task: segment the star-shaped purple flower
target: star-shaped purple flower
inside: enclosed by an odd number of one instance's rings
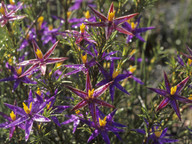
[[[110,85],[112,83],[107,83],[104,85],[100,87],[95,90],[92,87],[88,71],[87,73],[86,84],[86,92],[76,89],[70,86],[66,86],[66,88],[67,88],[77,95],[81,98],[83,99],[77,104],[77,105],[73,107],[72,111],[79,109],[87,105],[88,105],[89,109],[90,112],[93,119],[93,121],[97,122],[96,121],[96,105],[100,105],[112,108],[114,108],[114,106],[110,104],[106,103],[106,102],[99,99],[97,98],[100,96],[105,92]]]
[[[192,103],[192,101],[187,98],[182,96],[179,94],[185,86],[187,82],[189,79],[189,77],[186,78],[178,84],[176,86],[172,87],[171,86],[167,76],[165,72],[164,71],[164,75],[166,90],[159,89],[155,88],[148,88],[151,90],[163,96],[164,98],[164,99],[159,105],[157,109],[157,111],[162,109],[169,103],[176,113],[179,119],[181,120],[180,112],[179,110],[179,106],[177,102],[177,100],[184,103]]]
[[[108,132],[110,131],[113,132],[121,141],[121,138],[119,134],[119,132],[121,132],[125,131],[116,127],[126,127],[126,126],[116,122],[114,122],[113,118],[116,112],[116,110],[115,110],[106,116],[97,108],[96,110],[97,114],[96,117],[97,115],[97,121],[96,123],[91,121],[85,120],[81,118],[80,120],[84,123],[91,127],[93,127],[95,129],[90,137],[89,136],[88,142],[92,141],[92,140],[100,134],[102,135],[103,139],[104,140],[106,144],[110,144],[110,141],[108,136]]]
[[[31,79],[26,76],[26,75],[21,77],[21,75],[22,75],[24,71],[24,67],[19,67],[16,69],[12,66],[7,63],[6,66],[9,70],[10,69],[13,75],[7,78],[4,78],[0,80],[0,82],[5,81],[15,81],[13,88],[13,91],[16,89],[21,82],[26,83],[36,84],[37,83],[31,80]]]
[[[41,72],[44,76],[46,72],[46,66],[47,64],[51,64],[63,61],[67,59],[66,57],[58,58],[49,58],[49,57],[53,52],[58,43],[58,41],[54,44],[53,45],[45,54],[44,56],[43,54],[35,41],[32,41],[34,51],[36,58],[36,59],[27,60],[22,62],[16,65],[23,66],[25,66],[31,64],[33,65],[20,76],[21,77],[22,77],[30,73],[34,70],[38,68],[39,66],[40,68]]]
[[[32,129],[33,123],[34,121],[39,122],[50,122],[51,120],[41,115],[41,113],[46,106],[54,97],[52,97],[47,101],[42,103],[42,104],[37,101],[34,101],[32,95],[32,91],[30,91],[29,96],[27,101],[28,103],[28,105],[26,105],[23,101],[23,109],[21,108],[20,107],[5,103],[5,105],[9,108],[15,113],[16,113],[21,116],[20,117],[11,123],[5,126],[4,128],[8,128],[16,126],[22,124],[20,123],[25,123],[25,140],[27,141],[29,137],[30,133]]]
[[[8,21],[12,21],[20,19],[22,19],[26,16],[16,16],[15,13],[20,9],[23,4],[24,3],[20,3],[19,5],[9,12],[8,11],[6,5],[5,6],[4,1],[1,2],[0,12],[2,15],[1,14],[0,19],[1,27],[2,27],[7,24]]]
[[[132,33],[123,28],[119,26],[121,24],[127,20],[130,19],[138,14],[138,13],[133,14],[125,16],[119,17],[120,18],[115,18],[115,12],[114,7],[112,2],[111,5],[109,9],[107,17],[106,17],[102,14],[93,8],[89,6],[89,7],[96,16],[101,19],[101,22],[96,22],[90,23],[92,22],[87,22],[86,25],[98,27],[105,27],[106,40],[107,38],[108,40],[110,36],[114,30],[116,30],[122,33],[129,35],[133,35]]]
[[[122,27],[128,31],[129,31],[134,35],[128,35],[127,38],[127,43],[131,42],[130,41],[134,36],[140,40],[144,42],[146,41],[140,36],[140,33],[142,33],[155,28],[156,27],[151,27],[139,28],[140,20],[141,16],[134,22],[129,22],[131,23],[125,22],[122,24]]]

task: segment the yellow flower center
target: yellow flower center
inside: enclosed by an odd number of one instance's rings
[[[187,98],[190,100],[192,100],[192,94],[189,94],[191,95]]]
[[[9,0],[9,1],[11,5],[15,5],[15,0]]]
[[[62,64],[62,62],[58,62],[60,63],[56,63],[56,68],[59,68]]]
[[[88,11],[87,10],[84,14],[86,19],[89,19],[90,17],[90,12]]]
[[[85,26],[83,22],[80,26],[80,29],[81,33],[84,33],[85,29]]]
[[[95,97],[93,97],[94,89],[88,91],[88,97],[91,99]]]
[[[136,49],[134,49],[130,52],[129,56],[130,54],[131,56],[136,53]]]
[[[85,64],[87,60],[87,54],[83,55],[81,55],[82,62]]]
[[[53,29],[53,25],[49,25],[48,28],[50,31]]]
[[[10,116],[13,121],[16,120],[16,116],[13,111],[10,113]]]
[[[136,67],[131,65],[129,66],[129,70],[132,74],[136,69]]]
[[[171,87],[171,91],[170,94],[173,95],[174,95],[177,89],[177,86],[173,86],[175,87]]]
[[[117,77],[119,75],[120,71],[117,70],[113,72],[112,77],[113,79]]]
[[[38,28],[40,31],[43,21],[44,21],[44,17],[42,16],[40,16],[37,21],[38,23]]]
[[[43,54],[42,54],[41,50],[37,49],[37,51],[35,52],[38,58],[41,59],[43,58]]]
[[[134,29],[136,28],[137,24],[138,23],[131,22],[130,25],[131,23],[131,28]]]
[[[37,89],[36,93],[40,96],[41,96],[41,92],[40,88],[37,88]]]
[[[69,18],[72,12],[70,11],[68,11],[67,14],[67,20]]]
[[[27,115],[28,114],[31,112],[32,108],[32,101],[30,104],[29,109],[28,107],[23,101],[23,108]]]
[[[22,71],[22,67],[19,67],[16,71],[18,75],[21,75]]]
[[[187,65],[191,65],[192,63],[192,59],[188,59],[187,63],[189,64]]]
[[[108,21],[112,21],[114,19],[115,15],[115,11],[111,12],[110,12],[108,16]]]
[[[78,114],[80,113],[80,110],[75,110],[75,113]]]
[[[1,12],[4,16],[5,15],[5,11],[3,7],[4,6],[1,6],[0,10],[0,14]]]
[[[106,125],[107,121],[106,120],[106,116],[103,120],[99,118],[99,124],[102,128],[103,127]]]
[[[157,130],[159,131],[155,131],[154,133],[156,137],[160,137],[162,133],[162,130]]]
[[[49,109],[51,105],[51,100],[48,105],[47,103],[47,111]]]

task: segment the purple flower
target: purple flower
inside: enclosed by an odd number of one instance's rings
[[[87,61],[87,54],[81,56],[82,58],[82,60],[83,64],[78,64],[70,65],[66,65],[64,66],[68,68],[72,68],[76,69],[72,71],[65,74],[65,76],[66,76],[78,73],[78,72],[82,71],[86,74],[88,72],[89,68],[95,65],[96,64],[95,59],[96,58],[94,58],[89,61]]]
[[[80,8],[83,1],[87,3],[87,5],[94,6],[94,7],[96,6],[92,4],[93,2],[93,0],[75,0],[74,5],[69,8],[70,11],[76,10]]]
[[[25,75],[26,76],[20,76],[22,75],[24,71],[24,67],[19,67],[16,69],[12,66],[7,63],[6,66],[9,70],[10,69],[13,75],[7,78],[1,79],[0,82],[5,81],[15,81],[13,88],[13,90],[15,90],[21,82],[26,83],[36,84],[37,83],[33,81]]]
[[[116,30],[122,33],[130,35],[134,35],[132,33],[119,26],[121,24],[127,20],[130,19],[138,14],[138,13],[133,14],[117,18],[115,18],[115,12],[114,7],[112,2],[108,12],[108,16],[106,17],[102,14],[91,7],[89,6],[92,11],[97,17],[101,19],[101,22],[96,22],[90,23],[92,22],[87,22],[86,25],[98,27],[105,27],[106,40],[107,38],[108,40],[110,36],[114,30]]]
[[[155,28],[156,27],[149,27],[143,28],[139,28],[140,20],[141,16],[134,22],[129,22],[131,23],[125,22],[122,24],[122,27],[128,31],[129,31],[134,35],[128,35],[127,38],[127,43],[129,43],[134,36],[140,40],[144,42],[146,41],[140,36],[140,33],[142,33]]]
[[[112,61],[111,64],[110,68],[110,72],[109,73],[98,63],[97,63],[101,72],[105,78],[104,80],[100,81],[97,85],[97,86],[101,86],[107,83],[112,82],[109,88],[112,102],[114,99],[115,87],[116,87],[123,92],[129,95],[129,94],[126,90],[126,89],[122,87],[119,83],[119,82],[128,77],[132,75],[131,73],[121,74],[119,74],[119,71],[115,70],[114,69],[114,61]]]
[[[14,9],[9,12],[8,11],[3,1],[1,3],[0,12],[2,15],[1,14],[0,19],[1,27],[2,27],[6,24],[7,24],[8,21],[12,21],[20,19],[22,19],[26,16],[16,16],[15,14],[21,7],[23,3],[21,3],[16,7],[14,8],[16,9]]]
[[[164,75],[166,90],[159,89],[155,88],[148,88],[151,90],[163,96],[164,98],[164,99],[159,105],[157,109],[157,111],[162,109],[169,103],[176,113],[179,119],[181,120],[180,112],[179,110],[179,106],[176,100],[177,100],[184,103],[192,103],[192,101],[187,98],[184,97],[179,94],[185,86],[187,82],[189,79],[189,77],[186,78],[178,84],[176,86],[172,87],[171,86],[167,77],[166,73],[164,71]]]
[[[106,83],[106,84],[100,87],[95,90],[92,88],[90,79],[89,74],[87,71],[86,88],[86,92],[76,89],[70,86],[66,86],[66,88],[67,88],[77,95],[81,98],[83,99],[77,104],[77,105],[73,107],[72,111],[79,109],[87,105],[88,105],[91,115],[93,119],[93,121],[97,122],[96,121],[96,105],[100,105],[112,108],[114,108],[114,106],[110,104],[106,103],[106,102],[99,99],[97,98],[100,96],[105,92],[110,85],[110,83]]]
[[[159,144],[172,143],[178,142],[180,140],[175,139],[171,139],[167,137],[171,135],[167,134],[167,132],[168,128],[166,128],[162,130],[160,126],[156,125],[155,125],[153,126],[152,127],[149,134],[148,135],[147,139],[147,143],[155,144]],[[146,135],[146,134],[145,130],[141,129],[136,129],[133,131],[135,131],[144,135]]]
[[[106,116],[104,116],[104,115],[97,107],[96,111],[97,113],[96,117],[97,115],[97,121],[96,123],[91,121],[85,120],[81,118],[80,120],[84,123],[91,127],[93,127],[95,129],[90,137],[89,136],[88,142],[92,141],[92,140],[100,134],[102,135],[103,139],[104,140],[106,144],[110,144],[110,141],[108,136],[108,132],[110,131],[113,132],[121,141],[121,139],[118,133],[121,132],[123,132],[123,130],[116,127],[127,127],[123,125],[118,123],[114,122],[113,118],[116,112],[116,110],[115,110]]]
[[[66,57],[58,58],[49,58],[49,57],[53,52],[58,43],[58,41],[54,44],[53,45],[45,54],[44,56],[43,54],[35,41],[32,41],[34,51],[36,58],[36,59],[27,60],[22,62],[17,65],[21,66],[25,66],[31,64],[33,65],[20,76],[21,77],[22,77],[30,73],[34,70],[38,68],[39,66],[40,68],[41,72],[44,76],[45,75],[46,69],[46,64],[51,64],[63,61],[67,59]]]
[[[4,128],[8,128],[13,127],[19,125],[23,123],[25,123],[25,140],[27,141],[29,137],[30,133],[32,129],[33,123],[34,121],[39,122],[50,122],[50,119],[47,118],[41,115],[41,113],[46,105],[55,97],[51,97],[48,101],[42,103],[42,104],[37,101],[34,101],[32,95],[32,91],[30,91],[29,96],[27,101],[28,103],[28,105],[26,105],[23,101],[23,109],[17,106],[11,105],[12,104],[7,104],[5,103],[6,106],[19,115],[20,115],[20,117],[11,123],[5,126]]]

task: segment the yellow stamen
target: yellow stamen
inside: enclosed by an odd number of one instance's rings
[[[27,41],[28,40],[30,36],[29,32],[26,36]]]
[[[56,68],[59,68],[62,64],[62,62],[58,62],[60,63],[56,63]]]
[[[134,29],[136,28],[137,24],[138,23],[131,22],[131,28]]]
[[[117,77],[120,72],[120,71],[117,70],[113,72],[112,77],[113,79]]]
[[[15,5],[15,0],[9,0],[9,1],[11,5]]]
[[[67,20],[69,18],[72,12],[70,11],[68,11],[67,14]]]
[[[83,22],[80,26],[80,29],[81,33],[84,33],[85,29],[85,26]]]
[[[13,121],[16,120],[16,116],[13,111],[10,113],[10,116]]]
[[[30,104],[29,109],[27,106],[23,101],[23,108],[27,115],[28,114],[31,112],[32,106],[32,101]]]
[[[89,90],[88,93],[88,97],[91,98],[95,98],[93,97],[94,89],[91,90]]]
[[[129,19],[126,21],[130,24],[131,24],[131,20]]]
[[[129,71],[132,73],[136,70],[136,66],[134,66],[130,65],[129,67]]]
[[[130,54],[130,56],[136,53],[136,49],[134,49],[130,52],[129,56]]]
[[[89,11],[86,11],[84,14],[86,19],[89,19],[90,17],[90,15]]]
[[[9,58],[8,61],[9,64],[12,64],[13,62],[13,58]]]
[[[51,105],[51,100],[48,105],[47,103],[47,111],[49,109]]]
[[[18,75],[21,75],[22,71],[22,67],[19,67],[16,71]]]
[[[43,21],[44,21],[44,17],[42,16],[40,16],[37,21],[38,23],[38,28],[40,31]]]
[[[106,116],[102,121],[99,117],[99,125],[102,127],[106,125],[107,121],[106,120]]]
[[[53,25],[49,25],[48,27],[49,31],[53,30]]]
[[[3,7],[4,6],[1,6],[0,10],[0,14],[1,12],[4,16],[5,15],[5,11]]]
[[[115,15],[115,11],[111,12],[110,12],[108,16],[108,21],[112,21],[114,19]]]
[[[75,113],[78,114],[80,113],[80,110],[75,110]]]
[[[189,64],[187,65],[191,65],[192,63],[192,59],[188,59],[187,63]]]
[[[43,58],[43,54],[42,54],[41,50],[37,49],[37,51],[35,52],[38,58],[41,59]]]
[[[175,87],[171,87],[171,91],[170,94],[173,95],[174,95],[177,90],[177,86],[173,86]]]
[[[162,130],[157,130],[159,131],[155,131],[154,133],[156,137],[160,137],[162,133]]]
[[[87,54],[83,55],[81,55],[82,62],[85,64],[87,61]]]
[[[191,95],[187,98],[190,100],[192,100],[192,94],[189,94]]]
[[[37,89],[36,93],[40,96],[41,96],[41,92],[40,88],[37,88]]]

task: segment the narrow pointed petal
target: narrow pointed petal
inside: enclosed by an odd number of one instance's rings
[[[11,120],[10,116],[7,115],[2,112],[0,112],[0,115],[4,118],[9,121],[11,121]]]
[[[171,86],[169,82],[168,78],[165,72],[164,71],[164,76],[166,89],[169,94],[170,92]]]
[[[37,68],[39,67],[39,63],[37,63],[33,65],[21,75],[19,76],[20,78],[29,74]]]
[[[161,89],[153,88],[147,88],[157,93],[158,94],[159,94],[166,97],[171,93],[169,93],[166,91]]]
[[[107,119],[110,123],[112,121],[115,114],[117,110],[116,108],[115,111],[114,109],[112,113],[111,111],[111,113],[107,115]]]
[[[98,65],[101,72],[104,76],[104,77],[108,79],[109,77],[110,79],[110,75],[97,61],[97,65]]]
[[[92,100],[99,105],[106,106],[106,107],[115,108],[114,106],[108,103],[107,103],[104,101],[97,99]]]
[[[81,71],[82,70],[74,70],[70,72],[69,72],[63,75],[68,76],[74,74],[75,74]]]
[[[27,141],[29,137],[30,133],[32,129],[33,124],[33,120],[31,119],[30,119],[26,121],[25,128],[25,141]]]
[[[86,92],[87,94],[89,90],[92,90],[91,82],[89,74],[89,72],[87,72],[86,85]]]
[[[92,11],[92,13],[93,11],[96,16],[104,21],[108,21],[108,19],[102,14],[93,8],[89,6],[88,6]]]
[[[67,88],[77,95],[84,99],[86,98],[88,94],[83,91],[76,89],[70,86],[64,86]]]
[[[37,114],[36,113],[33,117],[33,120],[39,122],[50,122],[51,120],[41,115]]]
[[[167,143],[174,143],[180,141],[176,139],[161,138],[161,140],[162,144]]]
[[[189,99],[185,97],[181,96],[177,94],[175,94],[174,97],[174,99],[181,101],[179,102],[188,103],[192,103],[192,100]]]
[[[87,22],[84,24],[88,26],[99,27],[107,27],[107,24],[103,22]]]
[[[112,82],[110,82],[96,89],[93,94],[94,98],[96,98],[100,96],[105,92]]]
[[[109,13],[114,12],[114,7],[113,2],[112,2],[108,11],[108,15],[106,16],[109,16]]]
[[[120,32],[128,35],[134,36],[135,35],[125,29],[119,26],[118,25],[115,29]]]
[[[16,79],[14,76],[9,76],[11,77],[5,78],[0,80],[0,82],[5,81],[12,81]]]
[[[87,142],[88,142],[88,143],[94,139],[95,139],[95,136],[96,138],[99,134],[99,132],[96,128],[96,130],[94,130],[92,134],[89,138]]]
[[[32,60],[28,60],[18,63],[17,66],[25,66],[30,64],[34,64],[38,62],[40,60],[36,59],[30,59]]]
[[[135,37],[142,41],[142,42],[146,42],[143,37],[140,36],[140,34],[135,34]]]
[[[105,30],[106,39],[108,40],[112,33],[114,29],[113,25],[106,27]]]
[[[159,105],[157,109],[157,111],[163,109],[166,105],[167,107],[167,105],[170,101],[170,99],[169,98],[165,98]]]
[[[15,112],[13,113],[16,113],[22,116],[25,116],[26,115],[25,111],[21,108],[10,104],[4,103],[5,105],[6,106],[13,111]]]
[[[74,134],[76,130],[78,125],[79,125],[80,121],[79,119],[77,120],[75,120],[73,124],[73,132]]]
[[[188,77],[186,78],[178,84],[177,85],[177,89],[176,93],[180,93],[183,88],[184,88],[190,77]]]
[[[115,83],[115,86],[120,90],[128,95],[129,95],[129,94],[126,89],[119,84],[120,83]]]
[[[139,14],[140,13],[134,13],[136,14],[132,14],[125,16],[120,17],[115,19],[114,21],[115,25],[118,25],[130,19]]]
[[[110,141],[106,131],[101,131],[101,136],[102,134],[103,140],[104,140],[106,144],[110,144]]]
[[[55,124],[57,124],[60,128],[61,126],[61,125],[57,117],[55,116],[51,116],[51,118]]]
[[[114,99],[115,89],[115,85],[113,83],[111,86],[110,84],[109,90],[111,97],[112,103]]]
[[[83,107],[88,104],[87,103],[87,102],[83,100],[80,102],[75,106],[73,108],[71,111],[74,111]]]
[[[20,83],[22,81],[20,80],[22,79],[17,79],[14,84],[13,89],[14,92]]]
[[[31,88],[30,90],[27,103],[28,103],[28,107],[29,107],[31,102],[33,102],[33,96]]]
[[[96,108],[95,103],[88,103],[90,113],[91,113],[92,118],[95,124],[96,123],[97,123]]]
[[[16,126],[28,120],[30,118],[25,116],[23,117],[21,117],[17,119],[11,123],[10,123],[3,128],[8,128]]]
[[[105,79],[96,84],[96,86],[101,86],[109,82],[109,80]]]
[[[44,56],[44,59],[46,59],[52,54],[58,43],[58,41],[54,43],[52,47],[48,50]]]
[[[165,128],[162,132],[160,138],[163,138],[165,135],[166,137],[166,135],[168,128]]]
[[[112,79],[112,77],[114,70],[114,61],[112,61],[110,67],[110,76]]]
[[[132,76],[131,77],[132,79],[138,83],[142,85],[144,84],[139,78]]]
[[[9,133],[9,139],[10,141],[12,137],[16,127],[11,127]]]
[[[40,64],[40,68],[42,75],[45,75],[46,71],[46,64]]]
[[[115,82],[119,82],[132,75],[131,73],[126,73],[128,74],[119,74],[114,80]]]
[[[76,64],[72,65],[63,65],[68,68],[73,68],[78,69],[84,65],[82,64]]]
[[[46,65],[47,64],[51,64],[60,62],[64,61],[68,59],[67,57],[63,57],[59,58],[49,58],[45,60]]]
[[[181,119],[179,107],[177,102],[175,101],[177,100],[171,100],[170,103],[172,107],[176,113],[180,121],[181,121]]]

